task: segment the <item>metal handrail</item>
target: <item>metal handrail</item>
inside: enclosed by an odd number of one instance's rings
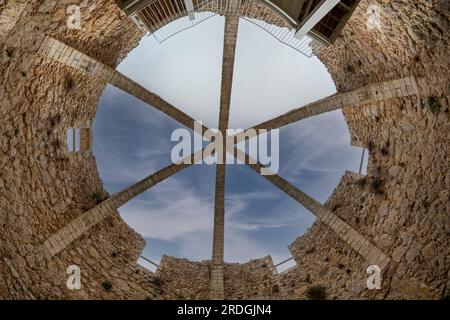
[[[141,258],[146,261],[155,266],[158,268],[159,266],[158,264],[147,258],[141,255],[140,254],[140,258]]]
[[[294,260],[294,257],[292,257],[290,258],[285,260],[275,265],[275,269],[276,268],[292,260]]]
[[[174,0],[170,1],[162,0],[150,1],[138,11],[130,16],[142,31],[149,35],[153,35],[160,44],[179,33],[195,26],[218,14],[224,14],[239,15],[246,20],[266,31],[279,41],[284,44],[296,50],[309,58],[315,54],[312,45],[317,42],[308,36],[300,40],[295,38],[295,34],[297,25],[284,11],[276,6],[268,0],[249,0],[245,2],[225,0],[210,0],[196,1],[194,7],[194,12],[188,12],[183,0]],[[256,8],[263,10],[259,12],[260,16],[271,17],[269,21],[264,21],[257,18]],[[191,18],[187,17],[191,14]]]

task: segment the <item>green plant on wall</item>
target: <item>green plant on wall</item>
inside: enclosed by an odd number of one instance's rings
[[[440,103],[437,97],[433,96],[429,96],[427,100],[427,105],[429,110],[433,115],[437,115],[440,111],[441,107]]]
[[[382,194],[382,181],[381,179],[377,177],[373,177],[371,180],[370,185],[370,191],[375,194]]]
[[[325,300],[327,296],[325,287],[320,285],[316,285],[318,286],[313,286],[309,288],[308,289],[306,293],[308,299],[311,300]]]
[[[112,284],[110,281],[104,281],[103,283],[102,281],[102,286],[105,291],[111,291],[113,285]]]
[[[102,192],[100,191],[96,191],[98,192],[94,192],[92,195],[92,199],[96,201],[96,203],[100,203],[102,200]]]

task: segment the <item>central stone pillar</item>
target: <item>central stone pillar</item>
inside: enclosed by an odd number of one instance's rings
[[[212,263],[211,268],[211,281],[210,285],[211,293],[211,299],[216,300],[224,299],[224,226],[225,204],[225,192],[226,152],[225,147],[222,154],[217,157],[223,159],[223,164],[218,164],[216,170],[215,208],[214,222],[213,241]],[[239,16],[225,15],[225,21],[224,42],[222,72],[221,97],[219,123],[219,129],[223,136],[223,146],[226,146],[226,132],[228,127],[231,98],[236,45],[239,22]]]

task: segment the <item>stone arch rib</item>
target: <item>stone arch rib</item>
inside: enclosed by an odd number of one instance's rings
[[[90,210],[73,220],[50,237],[42,244],[41,248],[47,260],[59,253],[94,226],[113,213],[120,207],[140,194],[195,163],[201,159],[203,151],[200,151],[191,155],[179,164],[173,164],[145,178],[131,186],[121,191],[116,193]],[[189,162],[191,164],[185,164]]]
[[[286,193],[306,208],[322,222],[335,232],[338,236],[366,260],[370,265],[376,265],[382,269],[386,267],[390,261],[389,257],[345,222],[317,201],[278,175],[275,174],[271,175],[264,175],[263,177]],[[245,163],[256,163],[247,165],[259,174],[265,166],[250,157],[236,147],[235,152],[237,158]]]
[[[77,70],[84,74],[92,76],[104,81],[128,93],[167,115],[173,119],[189,128],[193,128],[195,120],[191,117],[154,93],[146,89],[140,85],[114,69],[79,51],[53,38],[46,36],[43,41],[38,51],[40,55],[52,61],[55,61]],[[205,126],[203,130],[207,129]]]

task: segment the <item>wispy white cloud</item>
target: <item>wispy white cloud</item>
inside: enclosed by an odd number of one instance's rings
[[[177,251],[184,257],[196,260],[210,259],[212,247],[212,237],[214,206],[214,200],[212,196],[208,196],[190,189],[190,185],[177,178],[173,178],[155,187],[155,194],[145,193],[144,198],[134,200],[120,209],[121,214],[128,223],[132,227],[146,238],[170,241],[178,247]],[[256,231],[266,229],[277,229],[301,220],[301,216],[295,217],[295,213],[287,217],[268,219],[255,219],[253,223],[244,223],[241,218],[246,214],[251,202],[263,198],[267,199],[268,195],[261,192],[249,192],[251,193],[233,194],[227,196],[227,201],[230,201],[231,209],[227,209],[226,218],[226,233],[225,237],[226,255],[227,260],[231,262],[244,262],[256,257],[261,257],[271,254],[284,258],[288,255],[287,248],[288,242],[277,251],[268,248],[261,242],[251,236],[247,231]],[[275,196],[268,197],[278,200]]]
[[[350,146],[350,136],[343,117],[341,111],[336,111],[331,113],[326,114],[313,118],[304,120],[303,122],[290,126],[282,132],[283,142],[287,144],[290,151],[289,155],[289,159],[283,169],[284,171],[288,171],[292,174],[299,175],[304,171],[329,172],[342,172],[342,163],[335,163],[340,167],[329,167],[334,162],[329,160],[337,156],[341,157],[343,152],[349,152],[349,156],[353,157],[352,146]],[[351,159],[352,164],[354,159]]]
[[[213,202],[211,198],[197,193],[195,188],[187,184],[180,179],[174,177],[158,185],[152,190],[146,193],[141,198],[133,200],[119,210],[129,224],[138,232],[146,237],[169,241],[179,241],[188,235],[194,233],[209,232],[212,226],[214,207]]]
[[[156,143],[154,149],[135,149],[131,152],[126,154],[118,148],[98,147],[95,154],[102,154],[101,162],[98,168],[101,177],[104,182],[107,190],[109,185],[130,185],[156,172],[162,168],[160,157],[167,153],[167,147]],[[166,162],[169,164],[170,160]]]

